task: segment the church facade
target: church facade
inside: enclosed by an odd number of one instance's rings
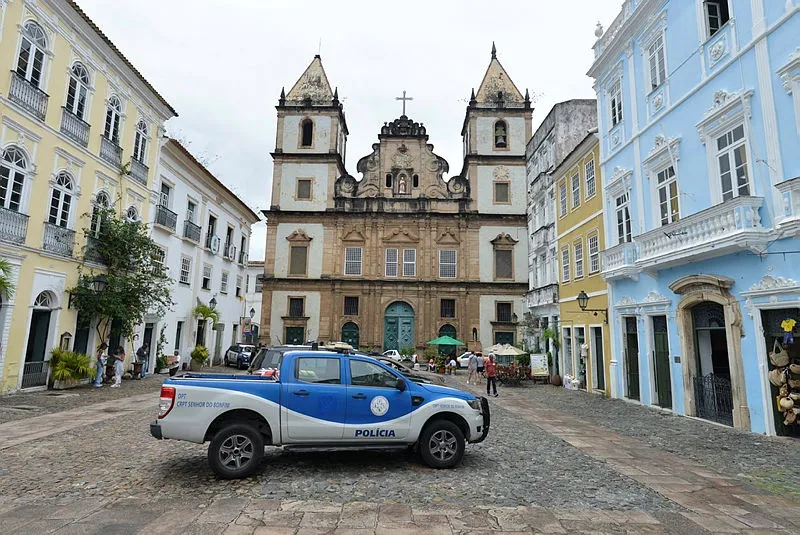
[[[264,266],[260,342],[271,344],[342,340],[359,347],[421,351],[428,340],[447,334],[479,349],[500,342],[516,342],[520,336],[517,320],[522,318],[528,277],[527,264],[525,146],[531,132],[531,107],[527,92],[523,97],[498,60],[493,46],[491,62],[477,92],[473,90],[462,127],[463,165],[460,173],[445,180],[450,164],[434,152],[425,126],[404,115],[382,125],[371,152],[357,161],[355,177],[344,167],[348,130],[338,90],[332,90],[318,55],[287,94],[283,90],[277,108],[277,127],[271,208],[263,212],[267,218],[266,260]]]

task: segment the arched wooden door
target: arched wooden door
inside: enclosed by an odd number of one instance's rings
[[[342,326],[341,335],[341,341],[351,345],[353,348],[357,349],[359,348],[360,336],[359,329],[358,325],[352,322],[347,322]]]
[[[399,351],[405,348],[415,348],[414,325],[414,312],[411,306],[407,303],[401,301],[397,301],[389,305],[385,311],[384,328],[384,350],[394,349]]]

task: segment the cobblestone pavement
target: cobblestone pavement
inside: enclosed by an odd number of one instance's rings
[[[487,442],[469,446],[462,467],[445,471],[428,470],[414,455],[391,453],[287,453],[270,448],[261,473],[243,481],[215,480],[206,462],[206,446],[151,439],[147,425],[155,416],[159,381],[151,381],[152,401],[142,394],[119,400],[127,409],[100,421],[87,418],[106,405],[93,404],[65,419],[66,414],[46,415],[0,426],[0,435],[14,426],[32,428],[52,422],[51,434],[37,433],[27,442],[3,448],[0,466],[0,524],[2,533],[96,533],[478,533],[482,532],[705,533],[709,532],[800,533],[800,503],[785,496],[769,496],[747,487],[741,478],[727,478],[701,463],[687,463],[663,448],[616,430],[578,410],[557,410],[562,390],[549,387],[501,389],[501,398],[492,399],[493,425]],[[631,405],[632,420],[653,418],[651,411]],[[77,425],[62,430],[64,419]],[[702,423],[705,433],[719,429]],[[120,389],[120,396],[135,391]]]

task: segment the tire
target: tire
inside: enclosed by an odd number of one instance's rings
[[[247,477],[259,469],[264,453],[264,441],[262,436],[255,427],[247,423],[234,423],[223,428],[215,434],[209,445],[208,454],[208,461],[213,472],[222,479],[235,479]]]
[[[242,361],[238,360],[237,361],[237,366],[236,366],[238,370],[246,369],[248,367],[244,365],[243,365]]]
[[[465,440],[462,432],[456,424],[447,420],[436,420],[427,426],[420,437],[418,447],[422,459],[429,467],[440,469],[453,467],[460,463],[463,457],[465,449]]]

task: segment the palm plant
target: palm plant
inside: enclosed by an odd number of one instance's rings
[[[14,286],[11,281],[12,273],[12,264],[5,259],[0,258],[0,296],[10,298],[14,292]]]
[[[204,320],[212,320],[214,324],[218,323],[220,318],[219,316],[219,312],[213,309],[209,306],[200,302],[193,310],[192,314],[199,317]]]

